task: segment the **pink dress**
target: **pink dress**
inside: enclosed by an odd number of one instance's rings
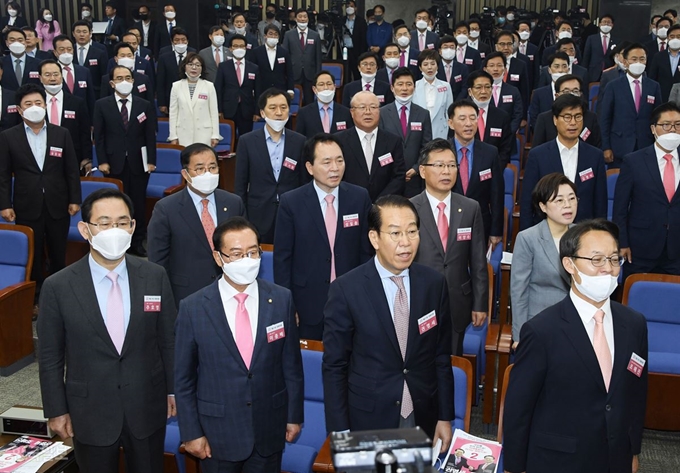
[[[41,50],[46,51],[51,51],[53,48],[53,39],[61,34],[60,26],[58,21],[54,20],[54,31],[50,33],[50,23],[44,22],[41,19],[36,22],[35,30],[36,29],[38,38],[42,40]]]

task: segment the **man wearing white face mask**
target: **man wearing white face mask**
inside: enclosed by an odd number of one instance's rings
[[[26,55],[26,34],[20,29],[14,27],[9,29],[6,35],[6,44],[10,53],[2,58],[2,69],[8,73],[3,74],[0,85],[8,90],[15,91],[23,84],[39,82],[39,72],[38,74],[39,61],[32,57]]]
[[[529,108],[529,124],[532,131],[536,123],[537,118],[540,113],[550,110],[556,96],[555,83],[559,78],[569,73],[569,58],[567,54],[562,52],[557,52],[550,56],[548,60],[548,70],[551,77],[551,81],[549,85],[537,88],[533,91],[531,102]]]
[[[172,28],[172,46],[166,46],[159,52],[157,68],[157,80],[156,82],[158,107],[162,113],[168,113],[167,109],[173,83],[179,80],[179,65],[188,52],[196,52],[195,49],[188,46],[188,33],[183,29],[179,27]]]
[[[406,25],[398,25],[394,31],[394,41],[398,46],[399,50],[398,59],[399,59],[397,67],[408,67],[417,79],[421,79],[422,75],[417,65],[418,50],[410,47],[411,35]],[[386,53],[388,46],[385,46],[384,53]]]
[[[258,103],[260,112],[266,123],[264,127],[241,136],[237,147],[235,181],[235,192],[244,202],[250,221],[255,225],[264,243],[273,243],[275,221],[280,195],[304,184],[302,154],[305,137],[291,130],[284,129],[288,120],[290,107],[290,97],[285,93],[276,89],[268,89],[259,96]]]
[[[680,275],[680,237],[677,232],[680,222],[680,195],[677,191],[680,178],[680,166],[678,162],[678,149],[680,145],[680,109],[673,101],[657,107],[652,113],[650,126],[656,143],[624,157],[616,188],[613,213],[613,220],[621,230],[621,252],[628,262],[624,268],[624,278],[631,274],[647,272]],[[632,224],[644,221],[651,222],[649,226],[642,228]]]
[[[426,9],[419,9],[415,15],[414,24],[416,28],[410,32],[411,37],[410,48],[419,52],[428,49],[436,49],[439,38],[437,34],[428,30],[428,24],[430,20],[430,12]]]
[[[646,48],[649,55],[650,63],[659,52],[664,52],[668,50],[668,32],[672,25],[671,21],[665,17],[661,17],[656,23],[655,31],[656,31],[655,37],[642,43]]]
[[[378,58],[377,54],[369,51],[364,53],[359,56],[359,71],[362,79],[346,84],[343,89],[343,98],[342,102],[345,107],[349,107],[353,96],[362,91],[368,91],[374,93],[377,97],[381,107],[394,101],[394,99],[389,84],[376,79],[378,64]]]
[[[114,66],[119,65],[128,68],[132,72],[132,76],[134,80],[134,86],[132,90],[132,95],[139,97],[148,101],[153,101],[154,94],[150,76],[134,71],[135,62],[133,48],[126,43],[118,43],[114,48]],[[110,86],[111,74],[106,74],[102,76],[100,97],[103,98],[113,95],[114,91]]]
[[[680,25],[675,24],[669,29],[667,34],[668,44],[667,50],[662,51],[655,55],[648,70],[648,76],[659,83],[661,90],[662,101],[668,101],[673,84],[680,83]]]
[[[296,9],[296,29],[289,30],[285,33],[282,46],[290,52],[293,66],[295,83],[301,85],[303,89],[303,102],[305,106],[313,101],[313,94],[311,88],[313,77],[322,69],[322,52],[321,39],[319,33],[308,28],[308,12],[303,8]]]
[[[344,23],[345,28],[343,31],[343,46],[348,48],[348,57],[347,66],[350,72],[349,77],[353,80],[358,80],[360,77],[357,70],[358,60],[359,55],[368,49],[367,38],[367,22],[361,15],[357,15],[357,6],[355,0],[349,0],[346,4]]]
[[[478,70],[481,66],[482,57],[479,51],[468,46],[468,40],[469,31],[468,24],[464,21],[459,21],[454,28],[454,37],[456,41],[456,48],[454,60],[467,68],[469,73],[473,71]]]
[[[153,42],[154,54],[157,58],[162,54],[161,49],[169,46],[173,43],[172,38],[172,31],[174,28],[179,26],[176,20],[177,14],[174,5],[168,4],[163,9],[163,14],[164,20],[160,22],[155,29],[155,36]]]
[[[541,57],[541,65],[548,65],[548,58],[557,51],[559,50],[558,42],[563,39],[571,39],[573,35],[572,23],[567,20],[563,20],[558,27],[556,40],[555,44],[544,49],[543,53]],[[576,52],[576,59],[578,63],[582,62],[581,52],[580,48],[577,48]]]
[[[74,61],[74,51],[73,42],[67,35],[59,35],[53,39],[54,48],[53,52],[54,58],[58,60],[63,72],[64,85],[71,94],[84,100],[87,104],[89,114],[92,116],[96,99],[90,72],[87,68],[76,64]]]
[[[455,60],[456,56],[457,41],[452,35],[444,35],[439,42],[439,53],[442,61],[438,64],[437,77],[439,79],[448,82],[451,87],[453,99],[459,96],[461,91],[464,90],[469,71],[466,65],[460,63]],[[417,81],[420,77],[416,76]]]
[[[582,65],[589,69],[589,82],[597,82],[600,78],[602,71],[614,65],[613,60],[609,54],[615,47],[619,40],[610,35],[614,25],[614,20],[612,15],[606,14],[600,18],[599,24],[600,34],[589,36],[585,44]]]
[[[315,77],[312,88],[317,98],[315,102],[301,108],[298,113],[296,121],[296,129],[295,131],[306,137],[311,137],[319,133],[334,133],[350,128],[354,125],[350,110],[345,106],[334,101],[336,91],[335,78],[329,71],[321,71]]]
[[[214,82],[216,77],[218,66],[229,57],[231,56],[231,52],[224,46],[225,42],[225,37],[224,32],[220,26],[214,26],[210,28],[209,34],[209,38],[211,42],[210,46],[200,50],[199,54],[202,58],[206,66],[205,75],[205,79]]]
[[[225,41],[228,43],[231,36],[236,35],[240,35],[246,38],[247,59],[251,60],[250,56],[253,50],[259,45],[257,35],[250,32],[249,26],[243,13],[235,13],[232,17],[232,23],[234,31],[228,34]]]
[[[219,225],[214,232],[214,261],[223,271],[224,277],[189,297],[181,304],[176,326],[176,392],[180,434],[188,451],[202,460],[202,470],[207,473],[243,471],[247,472],[278,473],[281,469],[281,457],[286,441],[292,442],[299,432],[304,415],[303,374],[298,333],[292,296],[289,290],[257,278],[261,259],[261,251],[256,228],[244,218],[234,217]]]
[[[293,66],[290,54],[286,49],[279,45],[280,35],[280,31],[278,27],[272,24],[265,27],[264,32],[264,40],[265,44],[254,49],[250,55],[250,59],[259,67],[261,86],[263,90],[273,87],[286,91],[292,98],[294,95],[294,77]]]
[[[480,52],[480,57],[484,58],[493,51],[490,46],[482,41],[480,37],[481,35],[481,24],[479,19],[474,18],[467,21],[469,34],[468,32],[468,46],[477,50]],[[441,49],[441,42],[440,47]]]
[[[185,189],[160,200],[155,206],[148,227],[148,249],[149,261],[159,264],[165,268],[171,283],[175,303],[178,308],[181,300],[214,282],[221,273],[220,268],[216,267],[212,255],[212,237],[216,226],[234,216],[246,216],[245,207],[241,199],[232,193],[217,188],[219,183],[219,167],[215,151],[207,145],[198,143],[188,146],[181,152],[182,175],[188,184]],[[196,243],[188,246],[186,241],[193,241]]]

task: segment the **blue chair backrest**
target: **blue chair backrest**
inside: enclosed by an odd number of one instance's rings
[[[314,448],[306,445],[286,443],[283,453],[281,463],[281,471],[292,473],[311,473],[314,462],[317,455],[317,450]]]
[[[520,150],[521,142],[519,138],[515,136],[516,142],[516,147],[515,151],[510,157],[510,161],[513,162],[518,162],[520,158]]]
[[[186,473],[185,456],[178,451],[181,443],[179,427],[178,422],[176,417],[172,417],[167,421],[164,448],[164,452],[174,454],[178,470],[181,473]]]
[[[515,187],[516,178],[514,170],[511,168],[506,167],[503,171],[504,187],[504,193],[511,196],[513,195]]]
[[[327,64],[323,64],[321,69],[331,73],[335,79],[335,86],[339,88],[342,84],[342,69],[339,65]]]
[[[455,418],[452,422],[452,427],[464,430],[465,428],[465,420],[467,404],[467,388],[468,384],[472,380],[468,380],[465,372],[461,368],[453,366],[452,368],[454,380],[454,398]]]
[[[680,296],[680,284],[666,282],[640,281],[634,283],[629,289],[628,306],[642,313],[647,320],[648,330],[649,352],[680,353],[680,319],[677,307]]]
[[[596,85],[593,85],[589,90],[589,108],[592,112],[593,110],[593,102],[597,97],[599,93],[599,84]]]
[[[177,149],[167,148],[157,148],[156,169],[154,172],[149,174],[149,179],[147,187],[147,196],[162,198],[164,194],[165,189],[179,184],[182,182],[180,157],[181,151]]]
[[[215,148],[218,153],[222,152],[233,151],[232,134],[232,129],[231,124],[227,123],[219,123],[219,132],[222,137],[222,139],[219,143]]]
[[[319,450],[325,441],[327,433],[325,423],[324,400],[323,391],[322,370],[321,366],[322,362],[323,353],[319,351],[301,349],[304,375],[304,415],[305,421],[296,444],[307,445]]]
[[[26,280],[26,265],[28,264],[29,250],[29,241],[27,236],[23,233],[19,231],[2,229],[0,232],[0,289],[22,282]]]
[[[264,128],[266,123],[264,120],[260,120],[253,123],[253,131],[259,130]]]
[[[298,88],[294,88],[294,95],[290,106],[289,115],[297,114],[300,108],[301,100],[301,96],[300,91]]]
[[[616,183],[618,178],[619,173],[614,173],[607,176],[607,192],[608,206],[607,217],[610,221],[612,219],[613,211],[613,206]]]
[[[166,143],[169,136],[169,122],[166,120],[158,120],[158,126],[156,138],[156,143]]]
[[[104,188],[109,188],[118,190],[118,186],[116,184],[109,182],[85,181],[81,180],[81,194],[83,200],[95,191]],[[84,241],[77,228],[78,222],[82,221],[82,216],[80,210],[70,218],[69,230],[67,239],[70,241],[82,242]]]
[[[273,252],[263,251],[261,258],[261,263],[259,272],[258,277],[267,281],[274,283],[273,262]]]

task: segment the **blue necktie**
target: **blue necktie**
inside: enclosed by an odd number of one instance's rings
[[[111,35],[113,19],[109,19],[108,22],[106,33],[107,36]]]

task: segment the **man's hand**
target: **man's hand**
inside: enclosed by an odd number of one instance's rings
[[[176,406],[175,396],[173,395],[168,395],[167,398],[167,418],[173,417],[177,415]]]
[[[487,312],[480,312],[472,311],[472,322],[473,326],[477,327],[482,326],[487,316]]]
[[[118,39],[119,38],[115,35],[112,34],[107,37],[110,41],[117,41]]]
[[[433,439],[433,446],[436,445],[438,439],[442,439],[442,444],[441,448],[440,453],[446,453],[448,450],[452,440],[452,430],[450,421],[441,421],[441,420],[437,422]]]
[[[523,128],[525,128],[527,124],[527,120],[523,119],[522,118],[520,125],[520,129]]]
[[[159,109],[162,113],[167,114],[168,114],[168,107],[166,106],[160,106]]]
[[[499,242],[500,243],[502,240],[502,236],[491,236],[490,235],[488,244],[492,246],[492,251],[496,249],[495,248]]]
[[[14,212],[13,208],[7,208],[9,209],[4,209],[0,211],[0,215],[5,221],[10,222],[14,222],[16,218],[15,212]]]
[[[219,144],[220,140],[216,139],[211,139],[211,144],[209,145],[213,148],[214,148]]]
[[[411,180],[417,173],[414,169],[409,169],[406,173],[405,177],[405,181],[407,182]]]
[[[253,122],[255,122],[259,121],[261,117],[259,116],[261,115],[254,114],[253,117]]]
[[[639,468],[639,463],[638,456],[636,455],[634,455],[632,461],[632,473],[637,473],[637,472]]]
[[[371,49],[369,50],[376,53],[380,52],[380,47],[378,46],[372,46],[368,49]]]
[[[169,143],[172,145],[177,145],[179,144],[177,139],[174,140],[171,140]]]
[[[87,175],[91,172],[92,168],[92,161],[87,159],[83,159],[80,164],[80,169],[85,172],[83,174]]]
[[[80,209],[80,205],[78,204],[69,204],[68,209],[69,214],[70,216],[74,216]]]
[[[286,426],[286,441],[289,442],[293,442],[294,440],[300,432],[301,428],[300,424],[294,424],[288,423]]]
[[[212,458],[211,453],[211,448],[206,437],[205,436],[186,442],[185,443],[185,450],[199,459]]]
[[[154,164],[148,164],[147,167],[148,171],[146,172],[154,172],[156,168],[156,165]]]
[[[517,342],[513,342],[512,347],[511,347],[513,351],[516,351],[517,347],[519,342],[515,341]]]
[[[621,257],[625,258],[625,259],[628,263],[632,263],[632,255],[631,250],[628,246],[628,248],[621,248],[619,253]]]
[[[610,163],[613,162],[614,158],[613,151],[610,149],[606,149],[608,150],[604,150],[603,155],[604,153],[604,159],[606,163]]]
[[[51,430],[59,435],[62,440],[65,440],[74,436],[73,433],[72,422],[71,424],[70,414],[67,413],[61,416],[48,419],[48,426]]]
[[[98,168],[103,174],[108,175],[110,172],[110,165],[107,163],[102,163],[104,164],[99,164]]]
[[[295,316],[296,326],[299,326],[299,316],[297,312],[296,311]]]

